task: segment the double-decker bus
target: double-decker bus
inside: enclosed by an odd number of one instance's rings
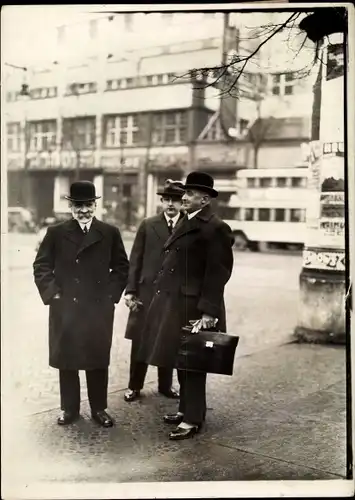
[[[224,219],[231,227],[235,237],[235,248],[242,251],[247,249],[256,250],[265,250],[272,247],[285,248],[294,250],[303,248],[306,228],[306,211],[308,195],[307,185],[308,177],[308,170],[305,166],[295,168],[259,169],[242,169],[237,174],[237,192],[231,196],[229,203],[229,217]]]

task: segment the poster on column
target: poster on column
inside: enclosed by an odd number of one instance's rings
[[[344,146],[343,142],[325,143],[314,141],[310,145],[308,186],[309,190],[309,201],[307,209],[307,233],[303,258],[303,268],[345,271],[345,236],[344,173]]]

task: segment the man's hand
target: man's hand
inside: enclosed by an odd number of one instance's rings
[[[132,294],[128,294],[124,296],[125,304],[130,310],[131,311],[135,312],[139,307],[141,305],[143,305],[143,303],[136,297]]]
[[[208,329],[213,327],[217,324],[218,320],[218,319],[213,317],[206,314],[203,314],[201,319],[197,321],[193,324],[192,333],[196,333],[202,329],[204,329],[208,330]]]

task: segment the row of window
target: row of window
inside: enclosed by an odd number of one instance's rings
[[[307,177],[286,177],[279,177],[271,178],[273,177],[253,178],[247,178],[247,188],[255,188],[259,187],[261,188],[278,187],[307,188]]]
[[[135,77],[112,79],[106,81],[106,91],[111,91],[146,86],[165,85],[184,80],[174,73],[161,73],[157,74]],[[281,74],[271,74],[272,82],[272,93],[275,95],[289,95],[293,94],[293,88],[296,81],[293,73],[287,73]],[[81,83],[74,83],[67,85],[66,91],[66,95],[79,95],[97,92],[97,82],[85,82]],[[258,73],[244,73],[240,84],[244,83],[253,88],[260,88],[267,85],[267,75]],[[30,99],[41,99],[57,97],[58,93],[57,87],[47,87],[45,88],[37,88],[30,90]],[[220,76],[220,69],[210,70],[204,70],[202,69],[195,72],[195,77],[199,80],[206,78],[218,79]],[[20,96],[20,92],[7,92],[7,101],[12,102],[18,100]]]
[[[292,209],[278,208],[274,209],[268,208],[237,208],[235,215],[236,220],[243,221],[252,221],[275,222],[305,222],[306,218],[306,213],[305,209]]]
[[[140,126],[140,115],[133,115],[103,116],[103,141],[105,147],[114,147],[139,145],[143,143],[142,130],[146,127]],[[185,143],[187,139],[187,115],[185,111],[180,112],[160,113],[152,116],[152,145],[177,144]],[[84,118],[63,119],[63,148],[90,149],[96,147],[96,117],[82,117]],[[31,122],[27,124],[26,134],[29,151],[46,151],[55,149],[57,142],[57,120],[44,120],[46,121]],[[21,151],[21,128],[20,123],[8,123],[7,128],[7,147],[10,152]]]

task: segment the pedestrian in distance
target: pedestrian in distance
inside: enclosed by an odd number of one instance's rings
[[[131,348],[130,371],[128,389],[124,395],[125,401],[131,402],[140,397],[140,392],[143,388],[148,366],[146,362],[140,362],[136,359],[144,330],[146,312],[154,294],[154,283],[162,264],[163,246],[178,223],[183,217],[181,200],[184,193],[181,182],[168,179],[163,189],[156,193],[161,197],[162,213],[148,218],[143,221],[138,229],[130,256],[130,263],[128,283],[125,294],[125,301],[130,310],[125,337],[132,340]],[[172,388],[173,368],[158,367],[158,392],[169,398],[178,398],[180,394]]]
[[[187,177],[184,187],[185,192],[182,198],[184,209],[187,213],[164,245],[164,257],[161,268],[157,276],[154,295],[147,313],[140,349],[136,358],[148,364],[171,369],[175,366],[182,335],[182,328],[193,321],[195,332],[217,326],[220,331],[226,332],[226,319],[224,301],[224,288],[231,275],[233,266],[233,239],[231,228],[214,213],[211,206],[211,200],[219,195],[214,188],[214,180],[209,174],[201,172],[191,172]],[[178,426],[169,434],[169,439],[176,440],[191,438],[202,428],[206,415],[206,373],[178,369],[178,378],[180,386],[180,401],[177,413],[165,415],[164,422]]]
[[[75,421],[80,416],[80,391],[79,370],[86,370],[87,389],[92,418],[103,427],[110,427],[114,424],[111,416],[106,412],[107,406],[108,371],[112,338],[115,306],[119,301],[127,283],[128,271],[128,260],[119,229],[99,220],[94,216],[97,198],[94,184],[88,181],[77,181],[71,185],[68,199],[73,219],[49,227],[45,236],[39,247],[33,266],[35,283],[44,304],[49,306],[49,365],[59,370],[59,377],[61,404],[61,413],[57,421],[59,425],[66,425]]]

